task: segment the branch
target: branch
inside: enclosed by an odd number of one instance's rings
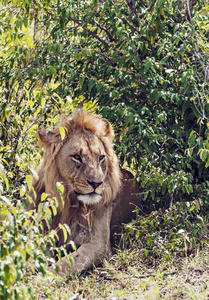
[[[149,7],[141,14],[140,13],[139,17],[143,17],[147,12],[151,11],[151,10],[156,2],[156,0],[153,0]]]
[[[101,38],[94,32],[91,30],[87,28],[87,31],[94,37],[98,40],[104,45],[108,48],[112,48],[114,50],[118,50],[116,48],[109,44]]]
[[[37,116],[37,119],[31,123],[29,127],[22,133],[21,132],[20,137],[23,137],[33,126],[39,122],[40,116]]]
[[[173,198],[174,192],[172,192],[170,196],[170,206],[169,204],[170,210],[173,206]]]
[[[7,7],[3,7],[0,11],[0,13],[6,10],[12,11],[12,12],[16,13],[21,10],[19,9],[18,11],[16,6],[11,6],[13,7],[5,6]]]
[[[130,27],[135,30],[139,35],[140,33],[140,31],[127,20],[124,18],[120,18],[122,21],[129,25],[129,27]]]
[[[79,49],[79,48],[77,49],[72,49],[71,52],[74,52],[79,51],[77,52],[84,51],[91,51],[96,53],[105,58],[105,60],[109,61],[113,66],[114,67],[116,67],[116,63],[113,62],[110,57],[105,54],[98,51],[94,49],[86,48]],[[64,51],[63,53],[65,53]]]
[[[115,50],[113,51],[118,51],[118,54],[121,56],[125,55],[123,54],[124,53],[120,51],[110,44],[108,43],[99,36],[96,33],[89,29],[85,26],[79,21],[74,18],[71,18],[70,21],[72,21],[79,25],[84,29],[86,28],[90,35],[94,37],[104,45],[108,48],[111,49]]]
[[[189,7],[190,1],[191,0],[187,0],[187,9],[186,9],[188,17],[189,22],[192,26],[194,31],[195,39],[195,43],[197,47],[197,48],[199,52],[199,46],[197,42],[197,37],[193,22],[192,21],[190,10],[190,5]]]
[[[192,9],[193,11],[193,8],[196,4],[198,0],[188,0],[190,1],[186,1],[186,3],[185,16],[190,18],[191,21],[191,15],[190,11]],[[191,6],[191,9],[190,8]]]
[[[87,28],[81,23],[82,22],[75,19],[76,18],[71,18],[70,22],[71,21],[72,21],[79,25],[80,26],[82,27],[80,28],[87,29],[88,33],[95,38],[108,48],[118,52],[118,55],[122,57],[124,54],[124,53],[120,51],[112,45],[107,42],[104,40],[94,32],[91,30]],[[135,67],[134,64],[131,65],[134,71],[135,70],[138,74],[138,70]]]
[[[127,0],[128,7],[129,5],[130,10],[133,15],[136,15],[136,9],[135,0],[129,0],[128,2]]]
[[[86,28],[89,33],[98,40],[104,45],[108,48],[113,48],[114,50],[114,47],[113,47],[101,38],[94,32],[91,30],[87,28],[85,27],[87,26],[83,26],[82,22],[77,20],[74,18],[70,18],[70,21],[72,21],[79,25],[84,29]],[[115,49],[116,51],[116,48]]]
[[[34,19],[34,23],[33,36],[33,42],[35,45],[36,37],[36,27],[37,15]]]
[[[139,35],[141,35],[140,31],[133,25],[127,20],[124,18],[118,18],[127,24],[130,26],[128,27],[130,27],[136,31]],[[143,39],[149,42],[150,41],[146,38],[148,37],[142,36]]]
[[[146,274],[140,275],[135,275],[135,278],[145,278],[150,277],[154,277],[158,276],[154,273],[150,274]],[[177,271],[176,270],[174,271],[162,273],[163,276],[167,276],[175,274]]]
[[[193,52],[196,57],[197,57],[198,61],[203,67],[204,71],[203,69],[204,75],[203,73],[204,79],[204,83],[202,87],[203,99],[202,101],[201,99],[202,105],[202,119],[209,119],[206,117],[205,110],[205,105],[204,100],[207,101],[207,99],[204,88],[208,79],[208,75],[209,65],[203,61],[200,55],[199,54],[201,53],[197,40],[197,36],[195,28],[191,17],[190,8],[190,0],[187,0],[186,4],[187,4],[186,12],[188,19],[188,20],[192,27],[194,32],[195,42],[195,46],[196,44],[197,51],[194,50]],[[194,5],[196,4],[196,0],[192,1],[192,5]],[[198,109],[194,101],[193,101],[198,112],[201,114]],[[200,105],[201,107],[201,102]]]
[[[111,33],[105,28],[99,24],[97,23],[99,22],[96,22],[96,26],[102,30],[106,33],[108,37],[111,42],[115,41],[119,41],[119,39],[113,37]]]

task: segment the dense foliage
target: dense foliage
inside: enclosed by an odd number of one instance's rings
[[[204,247],[207,242],[208,244],[208,223],[206,223],[204,218],[200,215],[200,204],[194,201],[194,202],[179,203],[166,210],[159,209],[158,211],[153,211],[148,215],[144,215],[138,211],[138,217],[125,227],[128,233],[127,238],[128,245],[130,243],[137,243],[137,247],[141,250],[141,255],[145,260],[152,261],[153,257],[162,259],[164,261],[168,261],[177,256],[187,256],[194,253],[194,249],[200,248]]]
[[[26,200],[28,192],[26,177],[32,165],[39,162],[40,156],[35,149],[37,126],[53,124],[61,113],[68,113],[81,102],[88,109],[95,109],[112,122],[116,132],[115,147],[121,161],[121,166],[131,167],[142,187],[142,209],[147,212],[162,207],[168,208],[179,201],[196,203],[196,209],[205,211],[208,207],[208,178],[209,154],[208,129],[209,96],[208,92],[209,70],[208,60],[209,56],[209,6],[204,0],[194,1],[157,0],[149,1],[74,0],[68,1],[42,0],[5,0],[0,3],[0,144],[1,175],[0,188],[2,201],[0,211],[0,224],[2,232],[1,245],[6,242],[7,254],[1,251],[0,255],[4,260],[7,255],[16,255],[15,248],[18,244],[17,227],[8,227],[3,225],[10,213],[18,212],[16,218],[21,228],[25,213],[18,199]],[[8,243],[8,233],[14,241],[13,246]],[[6,268],[1,266],[1,274],[9,274]],[[19,281],[23,276],[18,273],[15,280]],[[13,282],[8,283],[11,287]]]

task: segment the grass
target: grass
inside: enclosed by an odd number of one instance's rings
[[[36,299],[71,300],[76,299],[107,299],[118,300],[123,299],[132,300],[179,299],[193,299],[204,300],[209,299],[209,245],[200,251],[198,250],[190,256],[177,256],[168,261],[160,260],[151,257],[145,260],[141,255],[140,250],[133,246],[131,249],[118,249],[109,261],[105,261],[102,268],[96,268],[90,272],[77,276],[71,276],[68,280],[57,277],[52,277],[32,276],[27,278],[28,284],[32,289]]]

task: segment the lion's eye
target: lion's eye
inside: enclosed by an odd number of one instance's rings
[[[101,155],[100,157],[99,155],[99,160],[100,162],[104,161],[105,157],[105,155]]]
[[[72,155],[72,159],[73,157],[76,161],[81,162],[82,162],[82,157],[81,159],[80,155],[76,154],[77,155]]]

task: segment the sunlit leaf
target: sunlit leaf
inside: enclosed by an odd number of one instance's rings
[[[62,141],[63,139],[64,141],[64,137],[65,139],[66,133],[65,128],[61,127],[59,129]]]

